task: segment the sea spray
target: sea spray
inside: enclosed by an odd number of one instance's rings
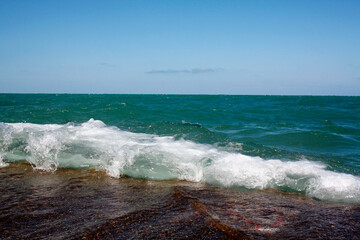
[[[142,178],[154,180],[179,179],[198,182],[202,181],[206,183],[223,187],[254,189],[266,189],[273,188],[305,193],[312,197],[322,200],[360,203],[360,178],[349,174],[330,171],[324,163],[305,160],[290,160],[266,159],[227,151],[214,145],[196,143],[192,141],[176,138],[172,136],[160,136],[152,134],[136,133],[121,130],[117,127],[105,125],[102,121],[92,119],[81,124],[68,123],[63,125],[58,124],[4,123],[0,123],[0,145],[2,161],[2,165],[21,160],[26,160],[36,169],[54,171],[58,168],[93,168],[106,171],[108,175],[119,178],[123,175],[135,178]]]

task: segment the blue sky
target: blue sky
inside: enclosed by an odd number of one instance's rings
[[[0,92],[43,93],[116,93],[217,94],[300,94],[323,95],[360,95],[360,1],[213,1],[188,1],[184,0],[152,1],[65,1],[35,1],[2,0],[0,4]]]

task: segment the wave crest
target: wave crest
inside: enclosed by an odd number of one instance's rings
[[[272,188],[303,192],[314,198],[331,201],[340,201],[360,203],[360,178],[349,174],[338,173],[327,170],[324,164],[305,160],[295,161],[265,160],[259,157],[253,157],[231,152],[211,146],[181,139],[177,140],[173,137],[123,131],[115,127],[105,125],[102,121],[91,119],[87,122],[77,125],[73,124],[59,125],[55,124],[5,123],[0,123],[0,166],[4,166],[9,162],[25,160],[32,164],[34,168],[50,171],[54,171],[58,168],[94,168],[106,171],[110,176],[117,177],[124,175],[136,178],[143,178],[155,180],[178,179],[193,181],[203,181],[207,183],[224,187],[237,187],[251,189],[263,189]]]

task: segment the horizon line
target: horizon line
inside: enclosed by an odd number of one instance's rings
[[[309,96],[338,97],[360,97],[360,95],[352,95],[330,94],[239,94],[217,93],[81,93],[61,92],[60,93],[52,92],[48,93],[44,92],[0,92],[0,94],[22,94],[24,95],[29,94],[37,95],[35,94],[42,95],[187,95],[192,96],[190,95],[197,96],[222,96],[220,95],[227,96]]]

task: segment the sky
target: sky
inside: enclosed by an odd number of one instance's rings
[[[284,95],[360,95],[360,0],[337,1],[327,0],[278,1],[182,0],[111,1],[49,0],[0,0],[0,93],[109,93],[132,94],[249,94]]]

